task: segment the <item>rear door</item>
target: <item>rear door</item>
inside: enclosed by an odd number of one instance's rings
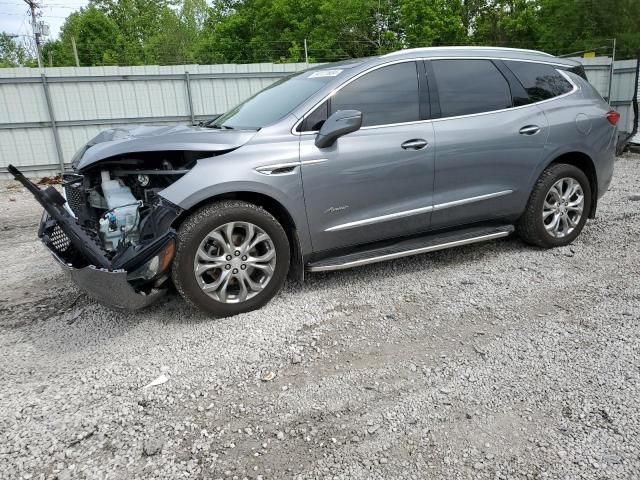
[[[434,119],[434,131],[437,145],[432,223],[434,229],[503,217],[511,217],[519,213],[529,194],[525,184],[541,159],[549,129],[547,120],[540,108],[530,103],[527,93],[502,62],[485,59],[439,59],[426,61],[430,88],[436,99],[434,109],[440,118]]]
[[[421,92],[427,93],[423,65],[414,61],[404,61],[378,67],[357,78],[339,90],[307,116],[301,125],[300,159],[306,207],[314,251],[320,251],[375,241],[425,231],[429,228],[432,202],[434,155],[433,125],[424,119],[429,115],[420,107],[429,103],[420,101]],[[339,138],[330,148],[315,147],[316,132],[330,113],[348,108],[363,112],[363,127],[359,130]]]

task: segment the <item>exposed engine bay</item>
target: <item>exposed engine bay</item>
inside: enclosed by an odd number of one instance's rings
[[[191,152],[173,152],[160,160],[155,153],[152,158],[146,158],[143,153],[134,158],[122,158],[103,162],[79,174],[64,174],[63,179],[64,192],[69,208],[81,225],[97,233],[104,249],[112,256],[119,253],[128,246],[147,242],[161,232],[158,224],[160,220],[154,210],[164,201],[157,194],[185,174],[196,160],[196,154]]]
[[[39,233],[43,241],[64,264],[76,269],[90,266],[109,271],[125,271],[130,284],[139,288],[145,285],[157,287],[167,279],[166,273],[175,251],[175,231],[170,227],[182,210],[161,197],[158,193],[188,172],[198,159],[212,154],[180,151],[163,154],[140,153],[133,157],[112,158],[94,165],[79,173],[67,173],[63,175],[63,195],[52,187],[42,191],[27,179],[16,169],[11,173],[36,196],[46,211]]]

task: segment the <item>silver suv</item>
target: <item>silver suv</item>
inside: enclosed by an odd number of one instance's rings
[[[288,275],[301,280],[306,272],[331,271],[503,237],[515,231],[527,242],[545,248],[567,245],[577,237],[612,179],[618,116],[587,81],[579,63],[538,52],[508,49],[456,47],[406,50],[377,57],[327,64],[291,75],[271,85],[223,115],[200,126],[144,127],[106,130],[80,149],[73,160],[73,173],[64,175],[64,196],[51,187],[41,191],[12,167],[15,177],[26,185],[46,209],[38,234],[71,276],[94,298],[117,307],[138,308],[153,302],[166,288],[169,278],[186,301],[218,317],[260,308],[278,292]]]

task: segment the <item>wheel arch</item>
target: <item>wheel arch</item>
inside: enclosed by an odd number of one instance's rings
[[[239,200],[254,204],[263,208],[276,218],[283,227],[289,241],[291,257],[289,272],[289,278],[296,281],[302,282],[304,279],[303,249],[299,234],[299,228],[296,224],[293,217],[283,204],[274,198],[266,194],[253,191],[243,190],[220,193],[204,199],[196,203],[187,209],[176,219],[171,226],[177,230],[187,217],[193,212],[205,205],[224,200]]]
[[[578,151],[570,151],[557,156],[545,166],[545,169],[554,164],[570,164],[581,170],[587,177],[589,181],[591,190],[591,207],[587,218],[595,218],[597,206],[598,192],[598,185],[597,172],[592,158],[584,152]]]

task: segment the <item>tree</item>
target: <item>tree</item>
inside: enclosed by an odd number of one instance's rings
[[[12,37],[2,31],[0,34],[0,68],[24,66],[32,61],[33,59],[29,57],[24,47],[16,42]]]
[[[80,65],[85,66],[112,64],[116,56],[116,46],[114,40],[119,36],[119,30],[116,24],[102,11],[96,8],[95,4],[90,4],[87,8],[83,8],[69,16],[62,28],[59,40],[47,43],[43,49],[43,58],[48,58],[50,52],[55,66],[71,66],[75,64],[72,41],[75,37]]]
[[[127,65],[196,63],[291,62],[305,61],[304,42],[306,38],[310,62],[323,62],[381,54],[397,49],[435,45],[492,45],[539,49],[558,54],[604,47],[598,53],[611,54],[611,38],[618,38],[617,56],[634,56],[640,45],[640,30],[637,26],[640,15],[640,0],[451,0],[89,0],[88,6],[72,14],[64,24],[60,38],[44,46],[44,59],[51,54],[55,65],[75,65],[71,39],[76,38],[81,65]],[[2,38],[3,66],[27,62],[30,55],[21,51],[7,38]]]
[[[595,49],[599,47],[606,47],[598,52],[601,54],[611,54],[611,39],[618,38],[619,54],[633,55],[640,46],[640,2],[636,0],[585,0],[579,1],[553,0],[538,0],[540,8],[537,19],[540,25],[540,44],[553,53],[570,53],[576,51]]]
[[[467,43],[467,31],[462,16],[462,4],[456,1],[438,0],[427,2],[420,0],[400,0],[400,19],[399,24],[406,47],[419,47],[437,45],[458,45]]]
[[[539,11],[538,0],[496,0],[479,11],[475,20],[475,29],[473,36],[475,43],[499,46],[507,46],[523,48],[536,48],[539,40],[539,23],[538,19]]]

